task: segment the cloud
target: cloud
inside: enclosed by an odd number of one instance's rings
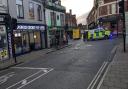
[[[78,24],[81,23],[85,25],[87,24],[86,17],[87,19],[88,13],[86,13],[77,18],[77,22]]]
[[[93,0],[60,0],[62,1],[62,5],[66,6],[67,11],[69,11],[69,9],[72,9],[73,10],[73,14],[76,14],[77,16],[78,17],[85,13],[89,12],[91,9],[93,5]]]

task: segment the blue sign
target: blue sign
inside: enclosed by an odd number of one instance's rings
[[[27,24],[21,23],[23,24],[18,24],[17,26],[17,30],[43,30],[44,31],[45,30],[45,26],[41,24]]]

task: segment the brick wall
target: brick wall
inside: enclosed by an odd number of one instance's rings
[[[99,16],[107,15],[108,13],[107,5],[99,7]]]
[[[87,23],[89,24],[93,22],[94,22],[96,17],[94,16],[96,16],[95,13],[95,8],[93,7],[89,14],[87,18]]]

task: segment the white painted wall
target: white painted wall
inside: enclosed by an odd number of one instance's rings
[[[128,45],[128,12],[125,13],[125,17],[126,23],[125,22],[126,25],[126,42]]]
[[[32,0],[23,0],[24,12],[24,19],[18,19],[18,22],[27,23],[41,24],[42,24],[46,23],[44,22],[44,18],[43,5],[40,3],[36,2]],[[16,0],[8,0],[9,2],[9,12],[12,17],[17,18],[16,4]],[[33,2],[34,4],[34,11],[35,19],[30,19],[29,14],[29,2]],[[41,5],[42,9],[42,21],[38,21],[37,18],[37,4]]]
[[[7,13],[7,8],[8,10],[7,5],[7,0],[0,0],[0,13]]]

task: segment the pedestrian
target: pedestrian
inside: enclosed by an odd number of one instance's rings
[[[86,39],[86,32],[84,32],[83,36],[83,40],[85,43]]]

